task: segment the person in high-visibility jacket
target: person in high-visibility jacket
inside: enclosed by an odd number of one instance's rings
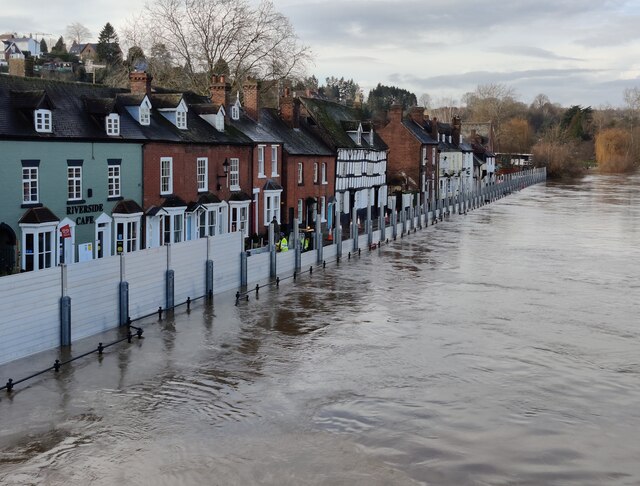
[[[288,244],[287,240],[285,236],[283,236],[280,241],[280,251],[284,252],[287,251],[288,251]]]

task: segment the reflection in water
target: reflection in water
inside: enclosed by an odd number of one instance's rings
[[[588,176],[585,180],[536,186],[373,251],[267,290],[235,307],[233,294],[216,296],[212,306],[198,300],[188,314],[181,308],[161,321],[148,320],[143,340],[110,348],[101,359],[90,357],[0,399],[0,484],[400,484],[562,484],[583,485],[640,484],[639,442],[640,362],[636,356],[640,332],[637,326],[640,255],[638,236],[640,177]]]

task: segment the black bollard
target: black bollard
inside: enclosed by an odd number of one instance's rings
[[[276,277],[276,287],[279,287],[280,279],[279,277]]]
[[[309,270],[310,275],[312,275],[313,271],[313,267],[311,266]]]
[[[102,355],[104,350],[104,347],[102,342],[99,342],[97,349],[99,355]]]
[[[126,325],[129,326],[131,326],[132,320],[130,316],[128,316],[127,319]]]
[[[326,261],[323,260],[323,269],[326,268]]]
[[[162,317],[162,307],[160,306],[158,310],[158,317],[161,321]]]
[[[137,328],[136,334],[139,340],[140,339],[142,338],[143,330],[142,328]]]
[[[187,306],[187,311],[191,310],[190,309],[191,300],[190,297],[188,297],[186,302]]]
[[[349,252],[348,254],[348,258],[350,261],[351,256],[351,252]]]
[[[255,290],[256,294],[257,296],[259,292],[259,284],[256,284]]]
[[[293,276],[293,280],[296,281],[296,277],[297,275],[296,271],[294,271]]]
[[[53,366],[55,372],[58,372],[60,368],[60,363],[59,359],[56,359]]]
[[[13,388],[13,380],[11,379],[9,379],[6,384],[6,386],[7,392],[11,392]]]
[[[361,250],[359,247],[358,252],[359,257],[361,254]]]

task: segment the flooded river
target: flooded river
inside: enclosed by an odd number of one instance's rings
[[[101,358],[95,354],[17,387],[13,394],[0,393],[0,485],[192,485],[604,485],[639,485],[640,475],[640,177],[592,176],[573,183],[537,185],[484,207],[436,225],[377,250],[281,283],[280,288],[264,289],[235,308],[233,293],[216,297],[213,306],[200,301],[166,319],[143,321],[145,339],[110,347]],[[51,365],[53,353],[0,367],[0,381]],[[113,338],[114,334],[74,345],[74,354]]]

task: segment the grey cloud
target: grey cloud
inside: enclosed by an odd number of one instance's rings
[[[558,55],[551,51],[545,49],[529,46],[522,45],[520,46],[511,46],[499,47],[490,49],[491,52],[506,54],[512,54],[514,55],[531,57],[543,59],[560,60],[583,61],[583,59],[572,57],[567,57]]]
[[[376,45],[381,42],[396,43],[400,45],[422,47],[424,42],[438,42],[448,39],[452,42],[457,37],[478,38],[484,33],[494,33],[499,26],[523,25],[523,35],[531,35],[535,37],[536,33],[527,30],[534,22],[545,22],[564,25],[572,17],[583,16],[591,12],[605,11],[605,6],[597,2],[587,3],[577,0],[560,0],[553,2],[530,0],[521,0],[517,2],[505,2],[501,0],[488,0],[475,8],[463,0],[438,0],[426,2],[419,0],[396,2],[391,0],[373,1],[343,1],[330,0],[322,3],[306,3],[298,5],[290,5],[283,10],[291,19],[301,37],[307,41],[321,41],[330,44],[341,44],[355,42],[364,42]],[[353,29],[355,23],[360,29]]]

